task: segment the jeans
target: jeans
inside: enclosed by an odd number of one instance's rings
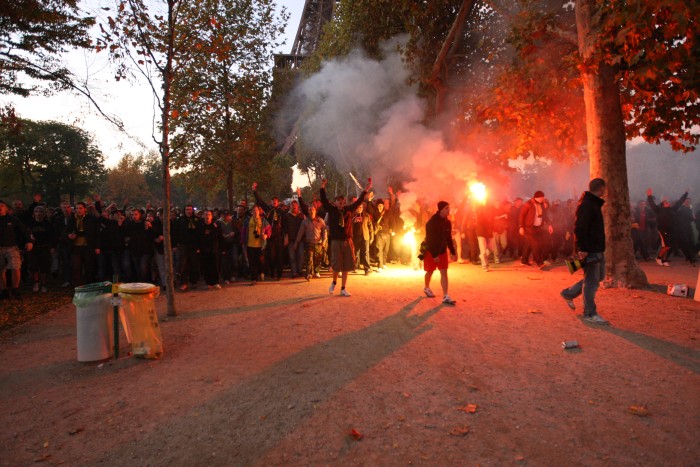
[[[305,246],[303,242],[299,243],[295,249],[294,244],[295,243],[291,242],[287,245],[288,251],[290,267],[292,276],[296,276],[300,275],[303,271]]]
[[[595,302],[595,295],[604,276],[605,272],[605,259],[603,253],[590,253],[586,259],[586,263],[583,267],[584,274],[584,278],[570,287],[561,291],[561,295],[565,298],[571,300],[583,294],[584,312],[584,316],[591,316],[597,314],[597,310]]]
[[[488,259],[489,253],[494,253],[494,259],[498,260],[498,253],[495,245],[495,241],[493,237],[477,237],[480,252],[479,256],[480,262],[482,267],[487,268],[489,263],[488,264]]]

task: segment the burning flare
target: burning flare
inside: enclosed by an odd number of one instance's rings
[[[469,191],[472,198],[473,199],[482,204],[485,203],[487,196],[487,192],[486,187],[483,183],[479,182],[471,182],[469,186]]]
[[[403,239],[403,243],[408,247],[409,247],[412,254],[415,250],[416,246],[415,227],[412,226],[405,231]]]

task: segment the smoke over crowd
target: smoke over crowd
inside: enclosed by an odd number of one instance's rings
[[[447,148],[445,133],[438,127],[425,125],[426,101],[418,97],[416,86],[409,84],[409,72],[393,42],[385,45],[383,61],[372,60],[359,51],[323,64],[321,70],[301,83],[295,92],[295,102],[304,102],[301,132],[306,147],[333,160],[341,173],[351,172],[359,177],[372,176],[378,196],[384,196],[386,185],[401,182],[406,192],[401,197],[402,205],[411,206],[416,198],[432,202],[445,198],[456,203],[466,197],[468,184],[475,179],[485,182],[489,190],[489,198],[498,200],[530,197],[536,189],[543,190],[550,199],[578,198],[587,185],[589,175],[587,162],[573,164],[544,162],[531,166],[524,172],[507,173],[499,169],[479,167],[474,148]],[[653,187],[655,192],[678,196],[687,188],[700,189],[700,160],[696,153],[685,155],[672,153],[661,146],[641,144],[629,147],[628,158],[631,199],[641,199],[647,187]]]

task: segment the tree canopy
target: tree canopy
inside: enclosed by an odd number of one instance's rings
[[[95,23],[94,18],[85,15],[79,7],[77,0],[22,0],[10,1],[4,0],[0,6],[0,93],[26,96],[36,92],[47,92],[74,87],[74,78],[63,62],[60,54],[72,48],[88,48],[91,44],[89,29]]]
[[[22,193],[39,192],[44,193],[46,201],[57,204],[61,199],[78,200],[91,194],[98,188],[105,173],[104,157],[96,145],[91,135],[81,129],[58,122],[39,122],[18,119],[13,125],[6,121],[0,128],[0,178],[3,184],[1,191],[11,193]]]

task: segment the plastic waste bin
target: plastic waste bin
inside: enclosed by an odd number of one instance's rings
[[[109,359],[113,354],[113,335],[112,331],[113,319],[111,300],[112,283],[108,282],[102,282],[76,287],[73,302],[76,308],[77,342],[77,359],[81,362],[89,362]]]
[[[121,298],[120,317],[128,341],[131,345],[133,356],[147,358],[159,358],[163,352],[162,337],[154,304],[154,299],[159,295],[160,289],[157,285],[145,283],[125,283],[119,285],[118,291]]]

